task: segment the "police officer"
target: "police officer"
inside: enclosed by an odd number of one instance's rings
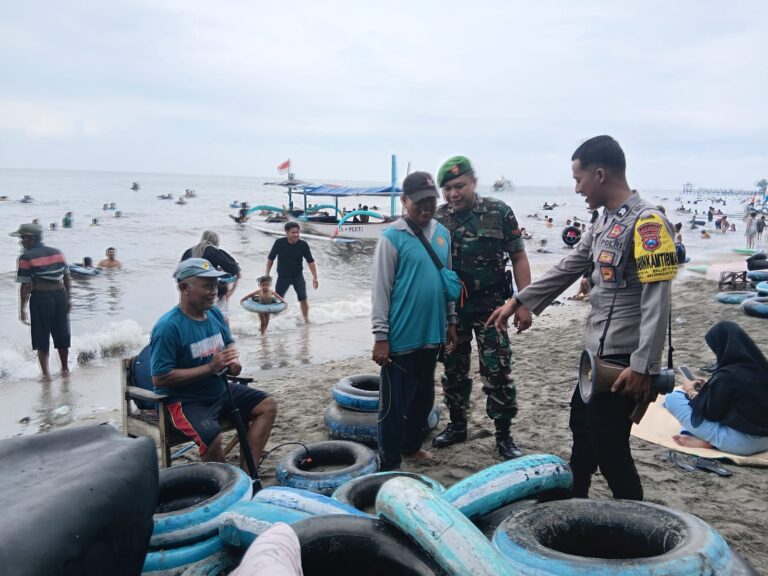
[[[447,160],[438,171],[438,180],[446,203],[437,210],[434,218],[448,229],[451,235],[453,267],[466,287],[466,293],[457,306],[458,322],[458,346],[454,352],[444,356],[444,374],[441,379],[445,402],[449,409],[450,423],[433,441],[433,446],[441,448],[467,440],[467,414],[470,407],[472,380],[469,376],[472,334],[476,338],[483,388],[487,396],[486,411],[495,424],[497,446],[502,457],[510,459],[523,455],[510,434],[511,419],[517,415],[516,387],[511,375],[511,350],[506,329],[497,330],[494,326],[484,327],[485,322],[492,310],[503,303],[511,294],[511,282],[505,270],[507,257],[511,260],[515,281],[519,289],[530,284],[530,268],[517,221],[511,208],[499,200],[481,197],[476,193],[477,179],[470,160],[462,156],[456,156]],[[518,328],[527,328],[532,318],[525,309],[517,317]]]
[[[559,295],[578,279],[586,268],[590,267],[590,309],[585,334],[585,348],[597,354],[609,313],[613,309],[600,357],[626,366],[612,385],[611,392],[596,395],[588,405],[583,402],[577,387],[571,400],[570,427],[574,436],[570,464],[574,478],[573,497],[587,497],[592,474],[599,468],[615,498],[642,500],[642,486],[630,452],[629,437],[632,423],[630,416],[638,404],[649,398],[651,376],[659,373],[669,312],[671,279],[675,276],[677,267],[671,226],[662,213],[628,186],[625,176],[626,160],[619,143],[609,136],[595,136],[578,147],[571,158],[576,192],[585,197],[590,209],[604,208],[602,215],[585,234],[575,251],[493,313],[488,321],[502,329],[511,315],[529,309],[538,315]]]

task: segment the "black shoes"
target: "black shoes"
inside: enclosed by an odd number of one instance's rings
[[[507,436],[496,439],[498,449],[501,456],[506,460],[511,460],[523,456],[523,452],[516,444],[511,436],[507,434]]]
[[[433,439],[432,443],[433,447],[439,448],[443,448],[454,444],[463,442],[467,440],[467,426],[466,422],[459,424],[458,425],[450,421],[446,428],[438,435]]]

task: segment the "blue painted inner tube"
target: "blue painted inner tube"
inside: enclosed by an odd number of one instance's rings
[[[380,376],[377,374],[361,374],[359,375],[353,375],[342,378],[333,385],[332,394],[335,401],[341,406],[348,409],[366,412],[374,412],[378,411],[378,400],[380,384]]]
[[[757,296],[757,293],[752,291],[727,291],[718,293],[715,297],[718,302],[726,304],[739,304],[746,300]]]
[[[250,312],[257,313],[277,314],[283,311],[287,308],[287,304],[278,300],[274,297],[271,304],[261,304],[258,300],[250,299],[243,300],[241,304],[244,309]]]
[[[349,440],[367,445],[376,448],[378,431],[377,420],[378,416],[377,412],[365,412],[357,410],[346,409],[335,402],[331,402],[324,412],[324,423],[331,438],[342,440]],[[437,401],[428,416],[426,425],[423,431],[424,437],[439,424],[441,413],[440,405]],[[378,397],[376,399],[378,411]]]
[[[768,281],[768,270],[753,270],[748,272],[747,273],[747,279],[758,282]]]
[[[154,528],[150,544],[152,548],[176,547],[209,538],[218,532],[218,517],[237,502],[251,498],[251,480],[243,470],[227,464],[210,462],[188,464],[160,470],[160,492],[158,505],[154,517]]]
[[[97,268],[86,268],[80,265],[76,264],[70,264],[68,267],[71,274],[75,274],[81,276],[96,276],[101,273],[101,269]]]
[[[768,296],[768,281],[763,281],[758,283],[757,282],[756,288],[758,292],[759,296]]]
[[[276,465],[276,478],[279,484],[308,490],[327,495],[332,494],[338,487],[352,479],[378,470],[378,463],[375,452],[364,445],[354,442],[334,440],[307,445],[311,462],[306,461],[307,451],[302,447],[281,459]],[[338,466],[334,470],[313,471],[314,468],[323,468],[330,466]]]
[[[439,483],[426,476],[406,471],[396,470],[370,474],[353,479],[339,487],[333,494],[334,499],[351,506],[361,511],[375,513],[375,502],[377,494],[384,483],[396,477],[408,477],[416,480],[439,493],[445,492],[445,488]]]
[[[768,318],[768,297],[755,297],[742,301],[741,306],[742,310],[748,315],[763,318]]]
[[[507,560],[511,568],[519,573],[567,574],[577,576],[634,576],[651,574],[682,575],[700,574],[703,565],[708,573],[717,574],[744,573],[733,569],[742,564],[732,553],[724,539],[710,526],[695,516],[651,503],[622,500],[592,500],[572,499],[545,503],[517,512],[500,525],[493,537],[494,546]]]

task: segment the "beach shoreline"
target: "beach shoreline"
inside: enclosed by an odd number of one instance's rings
[[[512,433],[524,452],[555,454],[568,461],[572,436],[568,427],[569,401],[574,388],[588,303],[567,301],[561,297],[562,305],[549,307],[525,334],[511,334],[514,361],[512,374],[517,384],[520,412],[512,425]],[[752,564],[759,574],[768,574],[768,552],[764,546],[764,534],[768,533],[768,508],[764,496],[768,491],[768,469],[724,465],[734,473],[728,479],[704,471],[686,472],[666,460],[666,448],[632,437],[631,446],[648,501],[691,513],[703,519],[720,532],[732,547]],[[367,354],[303,367],[278,368],[260,374],[254,385],[274,395],[278,401],[279,413],[267,449],[289,441],[311,443],[329,439],[323,423],[323,410],[332,401],[331,388],[338,379],[352,374],[377,373],[378,369]],[[707,376],[699,369],[715,357],[704,343],[704,333],[720,318],[739,322],[763,350],[768,349],[768,333],[762,320],[744,315],[738,306],[715,303],[716,284],[699,276],[675,281],[673,289],[673,342],[676,365],[687,364],[698,376]],[[470,441],[440,450],[428,448],[430,440],[445,423],[446,410],[438,427],[423,444],[437,457],[433,462],[404,460],[402,469],[424,474],[448,486],[486,467],[501,461],[495,450],[492,422],[486,417],[476,361],[473,357],[474,384],[469,422]],[[292,449],[286,446],[269,456],[261,467],[262,480],[267,486],[275,483],[274,471],[277,461]],[[598,473],[594,477],[590,497],[609,498],[610,492],[603,478]],[[119,419],[119,413],[111,411],[93,415],[89,421],[98,422]],[[197,460],[196,449],[179,458],[178,463]],[[436,397],[440,399],[439,378],[441,368],[439,364],[436,375]],[[236,450],[230,454],[230,463],[237,464]]]

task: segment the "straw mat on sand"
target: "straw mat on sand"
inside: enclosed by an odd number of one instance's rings
[[[672,436],[680,433],[681,429],[679,422],[663,407],[663,396],[659,395],[656,401],[650,405],[639,425],[633,425],[631,434],[646,441],[682,452],[712,459],[727,459],[737,465],[760,467],[768,467],[768,451],[746,456],[734,455],[714,449],[694,448],[681,446],[675,443]]]

